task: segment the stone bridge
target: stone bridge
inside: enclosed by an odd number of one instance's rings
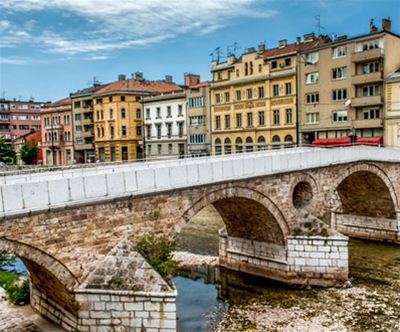
[[[1,193],[0,206],[0,249],[16,254],[24,261],[31,274],[31,304],[38,312],[71,331],[176,331],[175,290],[163,280],[142,258],[135,250],[134,243],[145,234],[179,232],[180,228],[204,207],[213,203],[226,225],[220,232],[220,263],[225,267],[294,284],[329,286],[340,284],[348,278],[348,265],[347,236],[400,243],[400,150],[360,146],[327,149],[313,148],[296,148],[277,151],[158,162],[96,166],[78,169],[63,169],[46,172],[35,171],[6,174],[0,178]]]

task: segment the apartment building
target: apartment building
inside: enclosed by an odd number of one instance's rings
[[[94,140],[95,136],[94,131],[93,106],[93,94],[97,91],[107,86],[96,83],[94,85],[88,88],[80,90],[70,95],[72,102],[72,117],[74,130],[73,131],[73,136],[75,159],[78,163],[92,163],[96,161]]]
[[[366,142],[377,143],[381,142],[384,134],[383,128],[385,103],[384,92],[384,78],[400,66],[400,37],[390,31],[391,25],[390,19],[382,19],[382,27],[379,31],[371,20],[369,33],[350,38],[343,36],[318,44],[314,48],[301,52],[299,73],[300,130],[303,143],[311,143],[318,139],[333,144],[342,138],[355,137]]]
[[[200,75],[185,74],[185,80],[187,104],[187,115],[186,119],[187,129],[187,135],[188,139],[187,144],[188,155],[192,157],[206,156],[211,154],[211,127],[210,86],[210,82],[200,82]],[[197,78],[189,80],[189,75]]]
[[[118,80],[114,82],[110,83],[98,90],[93,95],[93,108],[96,160],[103,161],[115,161],[141,159],[143,158],[142,124],[142,98],[154,94],[169,91],[181,90],[181,88],[174,83],[168,78],[163,81],[155,81],[145,80],[142,73],[136,73],[134,78],[128,80],[125,75],[119,75]]]
[[[163,157],[175,158],[187,156],[187,138],[186,115],[186,93],[184,89],[179,90],[171,91],[160,93],[150,97],[145,97],[143,100],[145,115],[144,123],[145,133],[146,159],[151,159]]]
[[[231,54],[225,62],[212,61],[211,70],[213,78],[211,85],[212,146],[213,154],[228,154],[234,152],[239,153],[244,151],[248,152],[284,146],[292,146],[296,141],[296,61],[298,52],[316,45],[318,39],[311,34],[297,39],[295,43],[288,44],[286,40],[280,41],[278,47],[266,49],[264,44],[259,45],[258,49],[250,48],[238,58]]]
[[[73,141],[73,130],[72,115],[71,98],[69,97],[45,105],[41,111],[41,121],[42,133],[40,147],[43,153],[43,165],[58,165],[71,164],[74,162]]]
[[[11,145],[13,140],[19,137],[27,134],[31,132],[40,130],[40,111],[43,104],[42,102],[26,101],[10,100],[0,99],[0,133],[5,139],[7,143]]]
[[[397,70],[389,74],[385,79],[385,112],[384,117],[385,121],[384,128],[385,126],[384,142],[386,146],[391,146],[400,147],[400,66]]]

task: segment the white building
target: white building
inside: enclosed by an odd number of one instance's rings
[[[146,152],[146,158],[151,159],[160,157],[177,158],[187,155],[186,103],[186,91],[182,90],[183,91],[167,92],[144,98],[143,100],[144,112],[144,140]]]

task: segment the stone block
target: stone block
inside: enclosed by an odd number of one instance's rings
[[[92,311],[90,312],[90,316],[91,318],[100,319],[110,319],[111,317],[111,312],[105,311]]]
[[[125,310],[132,311],[140,311],[144,310],[144,306],[143,302],[134,302],[132,303],[124,303],[124,306]]]
[[[106,303],[106,310],[111,310],[120,311],[124,310],[124,306],[123,303],[115,302],[108,302],[110,303]]]
[[[49,200],[49,195],[47,186],[47,182],[39,182],[35,183],[27,183],[22,186],[22,192],[24,203],[25,209],[35,209],[39,208],[48,207],[50,203]]]

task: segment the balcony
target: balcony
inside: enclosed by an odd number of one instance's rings
[[[363,96],[361,97],[356,97],[351,99],[351,106],[356,107],[360,107],[374,105],[378,105],[382,104],[382,97],[380,96]]]
[[[365,128],[379,128],[383,126],[382,121],[383,120],[379,118],[377,119],[367,119],[355,120],[353,126],[354,124],[354,128],[358,129]]]
[[[46,125],[45,128],[47,130],[56,130],[63,129],[63,125],[61,124],[48,124],[50,125]]]
[[[81,124],[84,125],[88,125],[93,124],[93,119],[91,118],[85,118],[81,120]]]
[[[376,82],[380,82],[383,81],[382,74],[381,72],[374,72],[376,73],[371,73],[356,75],[352,77],[352,84],[355,85],[359,85]]]
[[[74,149],[77,150],[93,150],[94,148],[94,144],[89,143],[79,144],[76,143],[74,146]]]
[[[90,137],[94,136],[94,131],[90,131],[91,130],[87,131],[83,131],[82,133],[82,137]]]
[[[367,50],[359,52],[356,52],[352,53],[352,62],[364,62],[378,59],[383,56],[383,49],[379,48],[374,48],[376,49]]]

